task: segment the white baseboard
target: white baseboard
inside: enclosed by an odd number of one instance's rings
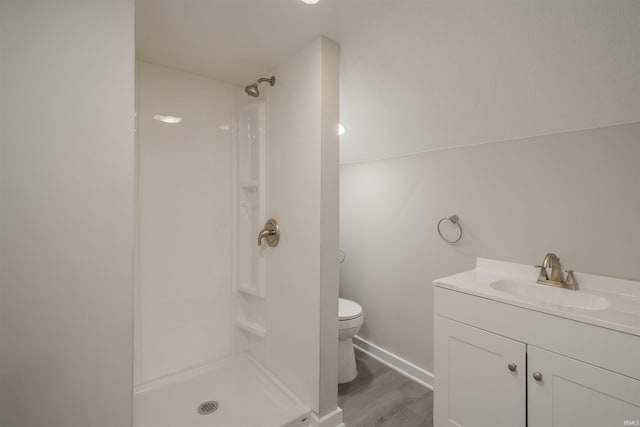
[[[336,407],[336,409],[330,413],[319,419],[318,416],[315,412],[311,411],[311,420],[310,427],[345,427],[344,422],[343,424],[342,410],[340,407]]]
[[[353,339],[354,347],[393,369],[401,374],[426,387],[433,390],[433,374],[372,343],[369,342],[356,335]]]

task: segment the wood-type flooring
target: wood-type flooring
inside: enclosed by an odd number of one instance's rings
[[[339,385],[338,405],[343,409],[343,419],[346,427],[433,427],[433,392],[421,385],[409,379],[360,351],[356,350],[356,360],[358,372],[358,377],[352,382]]]

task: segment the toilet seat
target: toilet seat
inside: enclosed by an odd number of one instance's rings
[[[353,301],[343,298],[339,298],[339,321],[345,321],[358,318],[358,317],[362,316],[363,311],[361,306],[357,303]]]

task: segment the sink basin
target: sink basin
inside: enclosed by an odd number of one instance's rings
[[[610,303],[608,299],[596,295],[538,284],[515,280],[498,280],[490,283],[490,287],[498,291],[506,293],[518,299],[543,305],[550,305],[588,310],[603,310],[609,307]]]

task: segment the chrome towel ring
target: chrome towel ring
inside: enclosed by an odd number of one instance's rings
[[[439,221],[437,225],[437,229],[438,233],[443,240],[448,243],[453,244],[458,243],[462,239],[463,235],[463,230],[457,215],[451,215],[453,216],[443,218]],[[445,237],[441,231],[441,225],[444,221],[448,221],[458,226],[459,232],[459,236],[454,240],[450,240]]]

